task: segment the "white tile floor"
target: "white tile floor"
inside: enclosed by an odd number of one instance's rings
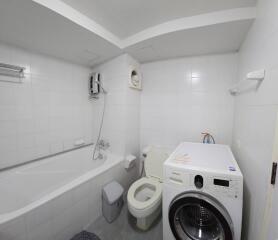
[[[161,217],[155,222],[151,229],[146,232],[143,232],[137,229],[135,225],[135,220],[128,212],[126,202],[120,215],[114,222],[110,224],[102,217],[99,218],[86,230],[94,233],[99,236],[101,240],[158,240],[162,240],[162,221]]]

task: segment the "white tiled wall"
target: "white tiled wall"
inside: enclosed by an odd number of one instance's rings
[[[103,94],[99,100],[93,101],[88,101],[87,79],[92,70],[46,57],[25,52],[21,50],[1,45],[0,51],[6,51],[7,55],[14,51],[18,51],[18,55],[15,59],[20,59],[18,56],[29,56],[30,62],[23,58],[31,73],[23,84],[15,85],[8,83],[0,83],[1,95],[0,93],[1,115],[1,141],[5,141],[10,136],[14,138],[16,151],[18,150],[20,136],[26,134],[35,141],[32,145],[24,138],[21,143],[33,154],[25,158],[18,158],[18,151],[15,155],[14,160],[10,159],[8,164],[31,159],[28,157],[40,156],[72,147],[74,140],[83,137],[87,142],[91,141],[95,142],[103,108]],[[115,167],[74,189],[19,218],[0,226],[0,239],[11,240],[30,240],[34,239],[53,240],[64,240],[69,239],[101,215],[101,190],[103,185],[111,181],[115,180],[121,183],[127,191],[130,184],[137,178],[138,172],[136,168],[126,171],[120,163]],[[107,106],[104,119],[102,138],[107,139],[111,145],[111,151],[120,154],[134,154],[138,156],[139,148],[139,116],[140,92],[129,88],[128,81],[131,65],[140,67],[138,63],[128,55],[123,55],[94,69],[102,73],[104,86],[107,90]],[[14,146],[7,143],[6,148],[1,148],[1,161],[3,154],[12,154],[10,147]],[[10,111],[11,117],[4,113],[6,107]],[[9,126],[13,120],[15,126],[8,128],[2,126]],[[9,105],[14,99],[20,98],[21,100]],[[19,110],[24,114],[21,118],[17,115]],[[38,152],[42,148],[46,152]],[[24,95],[20,94],[24,89]],[[4,146],[0,141],[0,147]],[[15,113],[10,110],[16,109]]]
[[[26,77],[21,84],[4,82],[0,82],[0,168],[15,164],[17,164],[60,151],[72,148],[73,144],[76,139],[82,138],[88,143],[92,141],[92,123],[93,119],[92,110],[92,104],[88,99],[88,95],[87,86],[90,69],[45,56],[35,54],[13,47],[2,44],[0,44],[0,62],[18,65],[26,67]],[[0,76],[2,80],[7,78]]]
[[[269,236],[260,238],[260,233],[262,232],[264,208],[269,184],[272,151],[275,123],[278,106],[278,21],[278,0],[258,0],[258,16],[247,37],[240,51],[239,58],[239,64],[240,80],[242,80],[248,72],[264,68],[266,69],[266,77],[257,91],[246,93],[236,97],[235,112],[235,119],[233,143],[233,148],[245,179],[244,197],[245,203],[244,207],[243,234],[243,239],[253,240],[264,239],[277,239],[277,228],[273,227],[268,231]],[[273,199],[273,203],[277,204],[277,199]]]
[[[140,65],[133,58],[126,54],[124,54],[95,68],[94,71],[99,71],[102,75],[103,84],[108,93],[106,96],[107,102],[102,133],[102,138],[109,140],[111,145],[111,149],[113,152],[125,155],[132,154],[138,156],[139,150],[139,126],[140,97],[141,93],[140,91],[129,88],[128,83],[128,78],[130,77],[132,66],[140,70]],[[100,125],[101,115],[103,108],[103,94],[101,99],[94,101],[94,116],[98,116],[94,125],[94,132],[98,131]]]
[[[237,54],[228,54],[226,55],[217,55],[178,59],[166,61],[155,62],[142,65],[143,81],[143,90],[141,98],[141,148],[151,144],[157,144],[172,147],[176,146],[181,141],[195,141],[200,142],[202,139],[201,132],[209,132],[214,136],[217,143],[231,144],[234,107],[234,98],[229,94],[228,90],[237,80]]]

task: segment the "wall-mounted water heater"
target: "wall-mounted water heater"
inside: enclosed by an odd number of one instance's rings
[[[101,77],[100,73],[92,73],[89,80],[89,96],[92,98],[97,98],[99,93],[100,93],[100,85]]]

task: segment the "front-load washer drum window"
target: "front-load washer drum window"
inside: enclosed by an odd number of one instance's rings
[[[174,200],[170,206],[169,211],[169,221],[171,228],[172,232],[177,240],[233,240],[233,228],[232,224],[231,219],[223,206],[216,200],[202,193],[187,193],[180,196]]]
[[[179,222],[183,231],[192,239],[217,239],[221,240],[225,239],[223,227],[215,215],[210,211],[204,207],[200,205],[195,205],[191,204],[193,205],[188,205],[181,208],[176,213],[175,219]]]

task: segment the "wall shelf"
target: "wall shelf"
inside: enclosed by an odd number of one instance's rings
[[[261,69],[261,70],[251,72],[247,74],[246,78],[242,81],[241,81],[236,85],[233,87],[229,89],[230,94],[234,96],[238,95],[242,93],[253,91],[258,89],[265,77],[265,69]],[[247,84],[246,81],[247,80],[252,84]]]

